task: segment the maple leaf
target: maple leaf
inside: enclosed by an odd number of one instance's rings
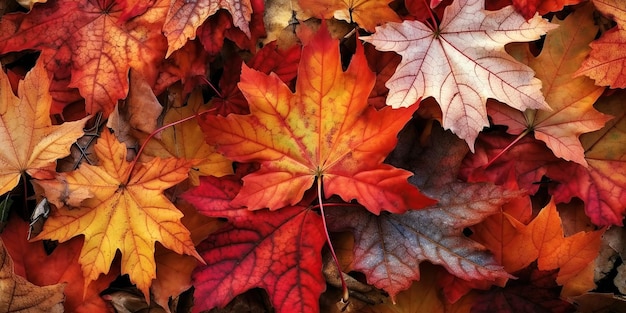
[[[472,150],[477,135],[488,123],[485,105],[487,98],[494,98],[518,109],[549,109],[540,90],[541,84],[530,68],[516,61],[504,51],[504,45],[510,42],[535,40],[556,26],[537,16],[527,22],[511,5],[498,11],[485,11],[482,0],[457,0],[445,9],[442,21],[435,29],[419,21],[405,21],[401,24],[391,23],[376,28],[376,33],[362,39],[374,45],[381,51],[394,51],[402,56],[402,61],[386,85],[390,89],[386,104],[395,108],[412,106],[419,98],[434,97],[442,108],[444,128],[449,129],[466,141]]]
[[[565,194],[562,198],[577,196],[585,202],[585,212],[591,219],[593,223],[600,226],[611,225],[622,225],[624,213],[626,209],[626,177],[622,174],[626,169],[625,157],[626,153],[626,135],[624,131],[626,127],[626,117],[624,113],[623,94],[617,94],[611,97],[603,97],[595,105],[600,111],[617,117],[606,123],[605,127],[595,132],[583,134],[580,139],[585,151],[585,157],[589,165],[588,172],[589,181],[576,180],[576,176],[571,176],[572,172],[557,178],[568,183],[555,191],[555,197],[561,192]],[[584,180],[583,176],[577,177]]]
[[[508,221],[517,230],[515,235],[506,244],[506,249],[502,254],[502,264],[511,272],[517,271],[528,266],[533,262],[537,261],[539,270],[550,270],[559,269],[556,281],[559,285],[567,285],[571,280],[580,285],[576,288],[584,288],[578,292],[582,293],[594,288],[593,274],[588,272],[583,283],[576,277],[586,270],[589,265],[597,257],[603,230],[588,232],[579,232],[571,236],[565,237],[561,223],[561,219],[552,200],[548,205],[542,209],[535,219],[527,225],[522,224],[513,217],[507,216]]]
[[[301,55],[301,47],[297,45],[288,48],[282,49],[278,47],[276,42],[271,42],[266,45],[255,54],[247,63],[249,67],[267,74],[274,73],[286,84],[290,85],[290,82],[298,75],[298,66]]]
[[[595,110],[592,106],[604,91],[604,87],[595,86],[592,80],[585,77],[579,77],[572,80],[572,75],[577,69],[589,51],[588,45],[594,38],[597,32],[592,17],[593,9],[591,4],[578,9],[563,21],[554,18],[552,22],[561,27],[547,35],[540,55],[535,59],[526,47],[521,53],[529,60],[528,65],[535,70],[537,77],[543,82],[543,92],[549,105],[554,111],[527,110],[523,113],[498,102],[488,106],[488,112],[495,124],[502,124],[508,126],[508,133],[517,134],[533,131],[535,138],[544,141],[556,156],[587,166],[584,156],[584,150],[578,138],[582,133],[598,130],[611,118]]]
[[[198,40],[202,43],[205,51],[210,55],[218,55],[223,46],[225,41],[225,34],[226,30],[233,26],[230,17],[227,11],[219,10],[205,21],[196,31]]]
[[[626,155],[626,137],[623,130],[626,126],[626,120],[622,103],[624,94],[618,92],[611,96],[601,97],[596,104],[596,108],[603,113],[618,117],[606,123],[602,129],[581,135],[580,139],[585,153],[585,159],[589,165],[587,168],[575,163],[556,158],[546,146],[534,139],[523,138],[504,153],[496,158],[514,139],[510,137],[494,136],[481,136],[480,144],[477,144],[476,154],[466,159],[460,173],[463,178],[478,181],[489,181],[501,184],[509,178],[510,171],[514,171],[520,187],[528,190],[532,193],[537,191],[544,175],[550,178],[548,189],[558,203],[568,202],[575,196],[585,201],[585,213],[595,225],[603,226],[610,225],[622,225],[626,198],[626,177],[620,174],[625,170],[624,155]]]
[[[179,0],[171,1],[171,2],[163,28],[163,32],[167,38],[168,44],[168,49],[166,55],[168,57],[175,51],[184,46],[188,39],[195,38],[197,28],[210,16],[214,14],[220,9],[225,9],[229,11],[232,17],[233,24],[243,31],[247,36],[251,36],[248,24],[251,20],[252,8],[250,0],[227,0],[223,1],[213,0],[206,1],[196,0],[189,1]]]
[[[195,120],[191,120],[169,127],[160,132],[160,140],[151,139],[145,146],[145,155],[166,158],[170,157],[187,159],[192,165],[189,174],[189,178],[193,185],[198,185],[200,176],[212,175],[218,177],[233,173],[232,162],[217,152],[215,147],[208,145],[204,140],[204,135],[202,131]],[[163,124],[166,125],[195,115],[207,109],[203,102],[201,94],[194,94],[194,96],[189,98],[186,106],[178,108],[170,108],[163,118]]]
[[[128,173],[133,169],[131,163],[126,161],[126,147],[107,131],[103,131],[94,149],[100,163],[99,167],[83,163],[77,171],[59,174],[55,180],[38,182],[45,190],[46,198],[58,208],[52,211],[46,222],[43,231],[34,239],[53,239],[63,242],[79,235],[85,235],[85,241],[79,258],[87,284],[96,279],[100,273],[108,273],[117,249],[121,252],[121,274],[129,274],[130,280],[149,298],[149,287],[155,276],[154,244],[157,240],[165,247],[180,254],[184,253],[201,259],[195,250],[188,230],[179,222],[183,214],[161,193],[166,189],[186,179],[190,164],[186,161],[172,158],[164,159],[157,158],[145,163],[137,163],[134,172]],[[69,209],[64,203],[81,205],[77,208]]]
[[[322,274],[321,249],[325,242],[324,232],[321,217],[309,209],[298,206],[287,207],[275,212],[264,210],[251,211],[241,208],[231,207],[230,201],[241,187],[238,177],[230,176],[219,180],[213,177],[202,177],[200,186],[184,194],[183,199],[193,204],[203,214],[216,217],[227,217],[229,221],[228,225],[210,236],[198,246],[198,250],[207,262],[207,266],[200,267],[193,273],[193,284],[196,289],[196,304],[201,311],[217,306],[223,307],[237,295],[256,287],[264,288],[269,294],[271,301],[277,312],[319,312],[318,298],[326,286]],[[240,277],[247,277],[243,281]]]
[[[60,0],[36,6],[29,14],[17,13],[5,15],[0,23],[0,53],[30,49],[42,50],[42,57],[49,73],[56,80],[59,68],[63,74],[66,68],[71,66],[71,80],[68,87],[77,87],[86,102],[86,111],[91,114],[101,110],[107,115],[112,111],[117,101],[125,97],[128,90],[128,72],[131,67],[138,71],[149,81],[156,78],[156,65],[163,57],[166,42],[160,31],[163,19],[167,9],[167,0],[162,0],[157,2],[145,13],[122,24],[118,20],[124,8],[113,0],[99,1]]]
[[[401,22],[400,17],[389,7],[389,3],[394,0],[324,0],[320,1],[310,0],[298,0],[299,5],[306,13],[319,18],[326,19],[333,17],[340,20],[344,20],[350,22],[354,22],[364,29],[369,32],[373,32],[376,26],[389,22]]]
[[[233,21],[231,21],[231,15],[226,10],[219,10],[208,18],[201,26],[196,29],[197,37],[203,45],[206,51],[211,55],[218,55],[223,46],[226,38],[233,41],[239,48],[253,52],[257,51],[257,45],[260,39],[265,37],[265,33],[264,16],[265,12],[264,8],[265,4],[263,0],[253,0],[251,3],[251,17],[247,26],[250,32],[244,32],[239,28],[233,27]]]
[[[531,194],[535,194],[541,186],[542,178],[545,175],[553,179],[561,176],[560,171],[568,175],[581,174],[575,167],[585,168],[575,163],[567,162],[560,158],[555,157],[553,153],[547,147],[544,142],[539,141],[531,137],[523,137],[511,147],[507,148],[517,137],[495,132],[488,134],[482,134],[478,137],[475,153],[468,155],[463,161],[459,173],[459,177],[467,182],[488,181],[500,185],[507,183],[511,178],[515,179],[520,188],[526,190]],[[554,192],[554,184],[547,183],[550,193]],[[494,157],[506,149],[506,153],[502,154],[498,158]],[[571,163],[574,167],[564,166]],[[561,199],[555,199],[558,203]]]
[[[217,149],[230,159],[240,162],[260,162],[261,169],[243,178],[244,186],[233,202],[251,209],[268,208],[272,210],[297,203],[316,179],[322,179],[325,195],[339,194],[346,201],[356,199],[368,209],[375,213],[385,210],[402,213],[409,208],[420,208],[433,203],[405,180],[412,174],[406,171],[381,163],[397,142],[396,134],[410,118],[415,108],[393,110],[389,108],[378,111],[368,106],[367,99],[374,83],[373,73],[368,69],[362,46],[358,48],[346,72],[342,72],[337,41],[331,39],[323,26],[310,43],[303,48],[295,94],[274,74],[268,76],[243,66],[239,87],[249,102],[251,115],[207,116],[201,123],[208,142],[219,145]]]
[[[575,75],[585,75],[595,80],[596,84],[613,88],[626,88],[626,81],[625,68],[626,64],[624,50],[626,43],[626,11],[626,2],[618,0],[594,0],[593,3],[596,9],[603,14],[613,18],[617,24],[617,27],[605,32],[601,37],[590,44],[592,50],[589,55],[580,68]]]
[[[102,276],[87,286],[84,286],[84,279],[78,259],[83,242],[82,238],[74,238],[67,242],[60,244],[48,255],[41,242],[30,243],[27,239],[29,230],[29,224],[16,216],[12,216],[9,223],[2,233],[1,237],[9,254],[11,255],[15,265],[15,273],[25,278],[30,282],[39,286],[43,286],[61,283],[66,283],[64,290],[65,298],[63,305],[66,312],[89,313],[109,312],[108,307],[99,294],[109,287],[110,283],[118,277],[120,271],[112,270],[106,275]]]
[[[503,206],[501,211],[485,219],[479,224],[475,225],[471,228],[472,232],[471,238],[486,246],[493,254],[497,262],[502,265],[507,272],[512,273],[520,269],[514,266],[513,262],[507,262],[509,257],[514,257],[508,244],[515,238],[518,233],[514,226],[509,222],[508,218],[513,218],[523,223],[531,221],[532,205],[530,197],[520,197],[520,198],[512,200]],[[512,179],[506,183],[509,190],[517,190],[518,188],[516,180]]]
[[[65,284],[58,284],[41,287],[32,284],[22,277],[15,275],[13,267],[13,262],[5,247],[2,239],[0,239],[0,309],[4,312],[51,312],[56,313],[63,312],[64,290]]]
[[[54,171],[55,161],[70,154],[70,147],[77,139],[83,135],[83,129],[88,117],[74,122],[67,122],[62,125],[53,126],[50,119],[50,106],[52,101],[48,91],[49,79],[41,61],[40,60],[19,85],[18,90],[18,96],[14,95],[8,78],[4,72],[0,70],[0,141],[6,147],[0,151],[0,195],[13,189],[18,183],[23,173],[27,173],[33,178],[48,178],[49,174],[43,171]]]
[[[348,207],[335,207],[327,212],[328,230],[335,231],[351,230],[355,235],[354,269],[364,273],[369,283],[388,292],[392,298],[400,291],[409,288],[412,281],[420,279],[419,264],[423,261],[427,260],[434,264],[441,264],[451,273],[466,280],[477,279],[493,281],[497,278],[506,278],[510,276],[495,261],[483,246],[463,235],[463,228],[476,224],[488,216],[498,212],[504,203],[521,195],[520,191],[510,191],[492,184],[472,184],[456,182],[455,174],[467,149],[464,144],[450,133],[444,134],[442,130],[436,137],[431,138],[433,145],[410,163],[416,166],[416,174],[412,181],[421,187],[424,193],[438,200],[437,204],[426,209],[409,211],[401,215],[387,213],[376,216],[360,208]]]

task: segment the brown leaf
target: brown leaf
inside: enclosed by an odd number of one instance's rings
[[[119,141],[126,144],[128,148],[137,145],[137,136],[141,133],[145,133],[149,134],[157,128],[157,120],[163,109],[153,92],[149,84],[138,71],[131,69],[128,96],[125,101],[120,101],[111,114],[107,123],[107,127],[113,129]]]
[[[53,312],[51,313],[63,312],[63,304],[65,297],[63,293],[65,285],[64,283],[41,287],[32,284],[22,277],[18,276],[14,273],[13,262],[6,250],[4,244],[0,238],[0,312],[27,312],[31,313],[42,312]]]

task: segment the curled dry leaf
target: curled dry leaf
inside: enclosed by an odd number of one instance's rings
[[[126,144],[128,148],[134,148],[137,144],[137,139],[142,133],[149,134],[157,128],[157,119],[161,114],[163,109],[153,92],[150,86],[138,71],[130,69],[130,82],[128,95],[126,99],[118,103],[107,121],[107,127],[111,128],[115,133],[119,141]]]
[[[464,162],[460,175],[474,181],[491,181],[501,185],[513,173],[520,187],[529,190],[531,194],[537,191],[544,175],[550,178],[547,188],[558,204],[568,202],[576,196],[585,202],[585,213],[595,225],[622,225],[625,211],[626,195],[626,162],[626,117],[624,113],[626,108],[622,105],[624,94],[621,90],[612,95],[599,98],[595,106],[599,111],[617,117],[607,122],[602,129],[581,135],[580,139],[585,153],[585,159],[589,166],[586,168],[576,163],[568,162],[555,157],[545,144],[532,138],[523,138],[503,154],[495,157],[507,147],[515,138],[491,134],[481,135],[477,145],[476,154],[468,157]]]

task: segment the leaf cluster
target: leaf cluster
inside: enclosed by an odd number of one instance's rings
[[[624,66],[626,7],[620,0],[463,0],[401,1],[379,0],[228,0],[222,1],[26,0],[0,6],[0,143],[1,238],[0,243],[0,301],[7,311],[24,310],[83,312],[219,312],[230,311],[321,312],[572,312],[575,304],[593,310],[590,291],[624,290],[624,244],[620,238],[626,206]]]

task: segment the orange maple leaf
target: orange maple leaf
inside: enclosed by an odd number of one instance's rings
[[[83,129],[88,117],[74,122],[67,122],[62,125],[53,126],[50,119],[50,107],[53,100],[47,90],[50,84],[46,71],[40,60],[20,84],[18,90],[18,96],[14,96],[8,76],[0,69],[0,141],[4,148],[0,150],[0,195],[13,189],[18,183],[22,174],[26,173],[35,178],[46,178],[46,170],[54,171],[57,159],[62,158],[70,154],[70,147],[77,139],[83,135]]]
[[[346,201],[356,199],[369,210],[377,214],[384,210],[400,214],[410,208],[420,208],[434,203],[406,181],[410,172],[381,163],[397,142],[396,134],[411,117],[416,107],[392,110],[388,108],[378,111],[368,105],[367,100],[376,79],[369,68],[360,44],[346,72],[342,71],[338,43],[330,37],[324,25],[311,42],[303,49],[295,95],[275,74],[268,75],[251,69],[244,65],[239,86],[250,105],[250,115],[207,116],[201,125],[206,133],[207,141],[217,144],[219,151],[229,158],[241,162],[261,162],[260,170],[244,177],[244,186],[232,203],[254,209],[265,208],[276,209],[297,203],[316,180],[322,178],[325,195],[339,194]]]
[[[502,261],[508,271],[516,271],[525,267],[537,259],[539,270],[548,270],[559,269],[556,281],[560,285],[564,285],[573,293],[572,289],[577,289],[581,293],[594,288],[593,273],[588,271],[589,266],[597,256],[599,251],[601,238],[605,229],[588,232],[580,232],[565,238],[561,223],[561,219],[552,200],[541,211],[534,220],[527,225],[522,224],[514,218],[507,215],[508,220],[517,230],[518,234],[508,242]],[[566,285],[572,281],[578,286],[572,287]],[[582,275],[586,277],[576,277]]]
[[[624,49],[626,46],[626,2],[619,0],[595,0],[593,3],[597,10],[614,19],[618,26],[604,33],[601,37],[590,44],[592,50],[588,57],[576,73],[576,75],[585,75],[595,80],[596,84],[613,88],[626,88],[626,65]]]
[[[340,20],[344,20],[350,22],[354,22],[369,32],[374,32],[376,26],[389,22],[401,22],[400,17],[389,7],[389,3],[394,0],[302,0],[298,0],[300,7],[307,13],[320,18],[327,19],[333,17]]]
[[[160,31],[169,3],[165,0],[159,0],[144,13],[125,22],[120,21],[124,11],[124,5],[112,0],[98,1],[60,0],[35,6],[29,14],[17,13],[4,15],[0,23],[0,53],[33,49],[41,50],[46,67],[56,81],[61,70],[71,67],[71,82],[65,88],[76,87],[85,99],[87,113],[94,113],[101,110],[107,115],[112,111],[118,100],[126,96],[128,89],[128,72],[131,67],[137,70],[149,81],[156,78],[156,64],[161,61],[165,52],[166,42]]]
[[[58,209],[52,211],[42,231],[35,239],[51,239],[63,242],[79,235],[85,235],[85,241],[79,258],[87,284],[96,279],[100,274],[108,272],[117,250],[121,252],[121,273],[130,275],[130,280],[149,298],[149,288],[156,275],[156,266],[154,258],[156,240],[163,246],[180,254],[185,253],[201,260],[195,249],[189,232],[180,221],[183,214],[161,193],[166,189],[184,180],[191,165],[186,161],[173,158],[167,159],[156,158],[147,163],[138,163],[131,174],[132,164],[126,161],[126,146],[120,143],[108,131],[104,131],[95,146],[95,153],[101,162],[99,166],[84,164],[76,171],[59,174],[56,180],[41,181],[39,184],[45,189],[45,195]],[[80,204],[78,208],[71,209],[63,203]]]
[[[586,167],[585,152],[578,137],[582,134],[600,129],[611,117],[597,111],[593,105],[606,88],[596,86],[592,80],[586,77],[571,78],[590,50],[588,45],[594,38],[597,32],[592,16],[593,9],[590,4],[577,10],[563,21],[555,18],[551,21],[561,27],[547,34],[541,54],[535,58],[525,45],[521,53],[529,66],[536,71],[536,75],[543,83],[543,91],[546,101],[553,110],[549,111],[528,109],[523,113],[500,103],[493,103],[487,109],[495,124],[508,125],[508,132],[514,134],[526,133],[533,131],[535,138],[544,141],[557,157],[576,162]]]

